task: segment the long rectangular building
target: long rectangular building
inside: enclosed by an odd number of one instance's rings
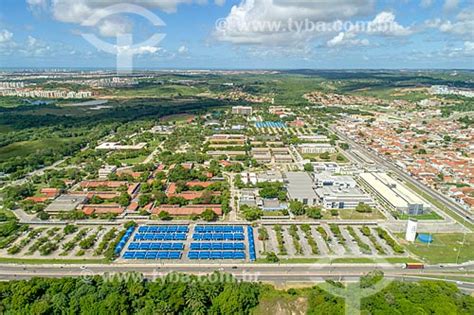
[[[359,175],[361,180],[380,198],[389,205],[395,209],[406,214],[413,215],[418,215],[431,211],[431,206],[411,191],[401,183],[392,178],[385,173],[379,173],[363,173]]]
[[[308,173],[304,172],[285,172],[285,178],[287,182],[287,191],[289,199],[294,201],[295,200],[299,201],[306,205],[312,206],[317,205],[318,201],[318,197],[315,192],[313,188],[313,182],[311,178]]]

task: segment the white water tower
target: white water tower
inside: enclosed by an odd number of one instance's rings
[[[416,238],[417,232],[417,227],[418,223],[416,219],[409,219],[407,222],[407,227],[406,232],[405,239],[410,242],[414,242]]]

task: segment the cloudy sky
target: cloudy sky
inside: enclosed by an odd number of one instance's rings
[[[270,68],[274,69],[291,68],[339,69],[345,68],[474,68],[474,2],[470,0],[130,0],[126,1],[104,0],[1,0],[0,13],[0,67],[114,67],[116,59],[115,51],[134,53],[134,67],[149,68]],[[84,38],[84,33],[101,43],[108,42],[111,53],[104,51],[103,45],[94,44]],[[159,41],[149,40],[166,35]],[[132,46],[127,45],[128,40],[138,45]],[[129,5],[116,5],[124,2]]]

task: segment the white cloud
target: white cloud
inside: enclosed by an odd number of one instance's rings
[[[456,58],[461,58],[465,57],[470,58],[474,57],[474,41],[465,41],[462,46],[458,47],[446,47],[440,54],[441,56],[446,57],[451,59]]]
[[[459,4],[459,0],[445,0],[443,8],[448,11],[450,11],[456,9],[458,9],[457,8]]]
[[[160,48],[152,46],[142,46],[138,47],[122,46],[116,46],[117,51],[121,53],[124,53],[133,55],[152,54],[156,53],[156,52],[160,51]]]
[[[421,0],[420,5],[421,7],[426,8],[430,7],[433,3],[433,0]]]
[[[0,31],[0,43],[4,43],[8,42],[12,39],[13,35],[14,34],[5,29],[4,29]]]
[[[329,47],[348,46],[365,46],[369,45],[369,41],[366,39],[358,39],[354,37],[357,36],[353,33],[347,33],[341,32],[333,38],[327,42],[327,46]]]
[[[104,15],[107,15],[107,8],[116,4],[125,3],[121,0],[105,0],[101,1],[93,0],[26,0],[29,7],[34,11],[40,8],[49,8],[54,19],[58,21],[67,23],[80,24],[89,18],[94,14],[98,12],[104,12]],[[104,18],[96,27],[99,33],[104,36],[114,36],[125,33],[130,31],[132,27],[132,23],[123,17],[116,15],[115,16]],[[193,3],[203,4],[206,0],[127,0],[125,4],[133,4],[150,9],[159,9],[168,13],[175,12],[180,4]]]
[[[98,25],[98,29],[100,34],[107,37],[115,37],[122,34],[128,34],[132,32],[132,24],[127,19],[120,17],[112,17],[114,18],[105,19]]]
[[[225,18],[218,21],[214,34],[215,38],[221,41],[237,44],[291,45],[299,43],[317,35],[321,35],[322,32],[302,32],[294,31],[298,27],[295,23],[300,23],[300,26],[305,27],[302,23],[320,23],[332,22],[339,19],[347,19],[359,15],[369,14],[373,8],[374,0],[327,0],[305,1],[283,0],[242,0],[239,5],[234,5],[229,13]]]
[[[385,11],[380,13],[375,17],[373,21],[369,22],[368,27],[367,33],[376,35],[391,36],[405,36],[410,35],[414,32],[408,27],[401,26],[396,20],[396,16],[391,12],[387,12]]]
[[[178,53],[183,54],[185,54],[189,52],[189,50],[187,46],[183,45],[178,48]]]
[[[467,40],[472,40],[474,37],[474,9],[470,8],[462,11],[457,15],[454,21],[437,19],[431,20],[427,20],[425,23],[426,27],[435,28],[444,33],[458,36]]]
[[[347,47],[356,46],[369,46],[369,39],[360,39],[356,36],[362,34],[390,37],[408,36],[414,32],[408,27],[401,26],[396,20],[394,13],[384,11],[378,14],[373,20],[363,24],[362,26],[352,25],[354,26],[345,32],[340,32],[326,43],[328,47],[338,47],[343,46]]]

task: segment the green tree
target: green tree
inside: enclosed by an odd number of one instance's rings
[[[373,208],[368,205],[364,203],[359,203],[356,207],[355,211],[362,213],[369,213],[373,212]]]
[[[289,209],[294,215],[304,215],[306,210],[304,205],[302,202],[295,200],[291,201],[290,200]]]
[[[210,209],[206,209],[200,216],[202,219],[208,222],[215,221],[218,219],[218,215],[213,211]]]
[[[166,211],[161,211],[158,215],[159,219],[160,219],[164,221],[168,221],[172,219],[172,216]]]
[[[280,260],[278,256],[277,257],[276,253],[272,252],[269,252],[267,253],[266,254],[265,260],[268,262],[273,263],[278,263]]]
[[[152,200],[151,195],[149,194],[141,194],[139,197],[138,201],[138,205],[141,207],[143,207],[150,203]]]
[[[314,172],[314,168],[312,164],[310,163],[306,163],[304,166],[304,170],[307,172]]]
[[[322,217],[321,208],[314,207],[310,207],[306,209],[306,215],[311,218],[316,219],[321,219]]]
[[[263,216],[263,211],[260,209],[255,207],[243,206],[241,208],[241,212],[243,213],[244,217],[247,221],[255,221],[259,219]]]

